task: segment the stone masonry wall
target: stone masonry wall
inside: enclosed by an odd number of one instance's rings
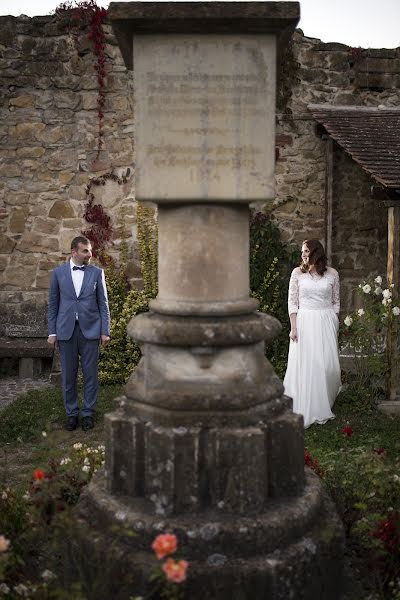
[[[117,175],[130,173],[127,183],[121,186],[109,181],[105,186],[93,187],[95,203],[99,202],[112,217],[114,236],[111,254],[117,255],[122,225],[129,239],[130,276],[134,279],[140,276],[134,252],[134,207],[132,181],[133,159],[132,135],[133,125],[131,74],[126,70],[110,26],[106,26],[107,36],[106,55],[107,59],[106,102],[104,109],[104,148],[95,164],[98,125],[97,108],[98,86],[93,66],[94,58],[87,42],[83,38],[83,56],[79,58],[71,38],[55,17],[2,17],[0,21],[1,109],[0,134],[1,161],[0,170],[0,335],[46,335],[45,307],[51,270],[70,253],[70,240],[89,226],[83,218],[86,199],[85,188],[90,179],[111,171]]]
[[[323,44],[320,40],[304,37],[299,29],[293,37],[293,64],[286,75],[292,95],[284,108],[278,109],[277,120],[277,161],[276,165],[277,195],[275,214],[279,220],[284,238],[300,246],[306,237],[314,237],[324,241],[326,237],[326,143],[308,109],[307,104],[329,103],[333,105],[400,106],[400,49],[386,50],[370,50],[353,49],[338,43]],[[353,302],[353,290],[362,279],[372,274],[386,274],[387,244],[387,210],[382,203],[371,197],[372,178],[336,144],[333,156],[333,206],[332,265],[340,271],[342,285],[342,306],[345,311]],[[280,201],[290,199],[281,205]]]
[[[140,274],[135,247],[135,212],[132,173],[134,168],[132,78],[126,69],[110,28],[106,24],[108,69],[104,126],[104,148],[95,164],[98,125],[97,108],[97,84],[90,45],[84,41],[82,57],[78,57],[71,37],[54,17],[0,17],[0,151],[0,336],[46,336],[45,306],[51,269],[68,256],[70,240],[88,226],[83,217],[86,198],[85,188],[91,178],[107,173],[128,174],[127,183],[121,186],[111,182],[91,190],[112,219],[114,238],[110,253],[116,257],[123,232],[129,237],[129,277],[133,283],[138,282]],[[400,50],[353,50],[341,44],[328,44],[306,37],[298,30],[293,37],[292,55],[285,63],[283,82],[289,91],[277,114],[276,213],[285,239],[300,245],[303,239],[311,236],[324,240],[326,233],[325,195],[326,159],[326,140],[322,138],[307,107],[309,103],[327,103],[340,105],[399,106]],[[334,153],[333,265],[342,273],[344,305],[350,302],[352,289],[360,278],[376,272],[384,273],[386,260],[386,211],[370,195],[371,179],[337,146]],[[371,223],[374,214],[379,214],[379,223]]]

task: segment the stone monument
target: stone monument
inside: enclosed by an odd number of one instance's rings
[[[174,532],[178,537],[181,555],[191,564],[185,597],[192,599],[276,599],[338,600],[342,565],[342,529],[316,475],[304,471],[302,418],[292,413],[291,400],[283,395],[283,387],[264,354],[264,342],[275,338],[281,325],[272,317],[257,312],[257,302],[249,296],[249,203],[274,199],[274,130],[277,51],[286,43],[300,16],[297,2],[252,2],[148,3],[111,3],[109,15],[128,69],[133,69],[135,95],[136,199],[157,204],[159,233],[159,295],[150,303],[150,312],[131,319],[127,331],[141,346],[143,357],[126,385],[126,396],[117,400],[118,408],[106,417],[106,469],[93,480],[86,495],[87,513],[102,527],[119,521],[139,534],[121,541],[124,561],[145,573],[153,537],[162,532]]]

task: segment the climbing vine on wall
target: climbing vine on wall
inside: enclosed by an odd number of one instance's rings
[[[95,178],[90,179],[85,191],[87,201],[85,205],[84,218],[92,226],[82,232],[91,242],[93,249],[93,255],[104,265],[109,265],[112,259],[106,252],[106,245],[112,240],[113,228],[111,222],[111,218],[105,211],[102,205],[95,203],[95,196],[92,189],[97,186],[102,186],[106,185],[107,181],[112,181],[120,185],[126,183],[130,173],[130,168],[126,173],[120,177],[114,173],[110,172]]]
[[[88,30],[87,37],[91,43],[93,53],[95,58],[93,66],[96,75],[98,87],[97,108],[98,125],[97,146],[96,155],[94,161],[95,163],[98,159],[103,147],[103,136],[105,93],[106,66],[105,45],[105,33],[103,28],[103,24],[107,15],[107,9],[97,6],[95,0],[68,1],[62,3],[56,8],[55,13],[59,19],[66,20],[67,26],[74,43],[78,56],[81,57],[84,55],[82,44],[83,33]]]

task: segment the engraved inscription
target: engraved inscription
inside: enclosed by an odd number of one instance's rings
[[[201,119],[206,116],[209,121],[229,117],[244,118],[265,116],[266,110],[263,96],[267,91],[267,77],[260,78],[256,75],[231,75],[198,73],[178,74],[160,74],[153,72],[146,72],[147,87],[146,92],[148,100],[148,116],[152,118],[165,119],[189,116]],[[255,169],[254,156],[261,153],[262,149],[256,145],[240,146],[226,146],[212,141],[207,148],[208,157],[203,159],[204,147],[179,144],[148,145],[148,155],[153,157],[153,165],[157,167],[198,167],[201,161],[208,167],[224,166],[233,169],[244,168]],[[192,134],[201,135],[223,134],[229,131],[228,127],[222,128],[212,127],[202,128],[169,129],[167,124],[166,131],[171,134],[181,132],[188,136]]]
[[[160,200],[160,196],[173,199],[186,198],[240,199],[270,197],[273,186],[273,148],[268,141],[272,137],[274,122],[275,41],[266,36],[242,36],[239,41],[234,35],[221,38],[211,36],[172,36],[170,40],[155,36],[137,36],[134,44],[137,145],[137,197]]]

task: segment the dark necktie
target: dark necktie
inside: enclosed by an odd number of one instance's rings
[[[72,269],[73,271],[78,270],[84,271],[85,269],[85,267],[84,266],[78,267],[80,266],[73,266]]]

